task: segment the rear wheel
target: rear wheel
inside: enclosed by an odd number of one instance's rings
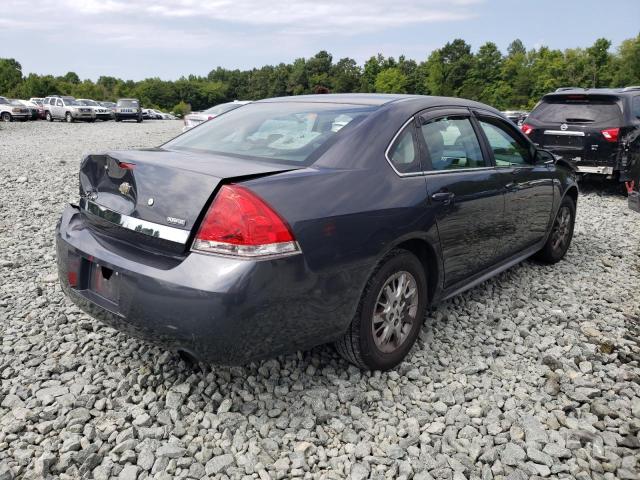
[[[143,119],[144,118],[141,117],[137,118],[137,123],[142,123]]]
[[[407,251],[396,249],[384,258],[368,282],[354,318],[344,336],[335,343],[336,349],[345,359],[359,367],[374,370],[387,370],[395,367],[405,358],[415,342],[422,324],[427,302],[427,280],[422,264],[414,255]]]
[[[10,122],[12,121],[12,117],[10,113],[8,112],[3,112],[0,118],[5,122]]]
[[[45,115],[45,117],[48,122],[52,122],[53,120],[53,118],[50,112],[48,110]]]
[[[535,256],[537,259],[550,264],[556,263],[564,257],[570,245],[572,238],[574,229],[576,208],[575,203],[571,197],[565,196],[561,203],[548,238],[544,246]]]

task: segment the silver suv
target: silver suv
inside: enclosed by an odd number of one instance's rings
[[[68,96],[50,96],[45,98],[43,104],[45,111],[45,118],[50,122],[55,119],[64,120],[70,123],[79,120],[91,122],[95,122],[96,116],[93,108],[89,106],[84,106],[79,104],[74,97]]]

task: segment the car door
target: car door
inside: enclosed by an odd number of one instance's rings
[[[505,192],[505,225],[504,234],[500,247],[499,256],[505,258],[520,252],[544,239],[548,230],[551,218],[553,202],[553,183],[548,164],[534,164],[534,148],[517,129],[496,115],[489,113],[476,111],[476,116]]]
[[[444,283],[446,288],[456,284],[485,269],[494,263],[498,244],[501,238],[501,226],[504,214],[504,193],[501,183],[489,161],[489,154],[478,139],[478,129],[469,110],[463,108],[430,110],[420,115],[419,137],[424,155],[426,186],[431,208],[435,208],[437,225],[444,265]]]
[[[62,99],[58,98],[55,101],[54,116],[58,118],[63,118],[64,116],[64,107]]]

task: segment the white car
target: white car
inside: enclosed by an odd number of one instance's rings
[[[185,115],[183,131],[186,131],[204,122],[212,119],[217,116],[252,102],[248,101],[236,101],[219,104],[206,110],[199,112],[195,112]]]
[[[0,97],[0,119],[5,122],[10,122],[16,120],[21,120],[23,121],[28,120],[31,114],[29,108],[23,105],[17,100],[9,100],[4,97]]]
[[[51,122],[56,119],[63,120],[69,123],[79,120],[91,122],[95,122],[96,115],[92,107],[80,105],[73,97],[67,96],[50,96],[45,98],[44,102],[45,116],[47,120]]]
[[[99,104],[98,102],[90,99],[75,99],[81,105],[90,107],[94,110],[96,119],[105,121],[113,119],[113,114],[112,110]]]

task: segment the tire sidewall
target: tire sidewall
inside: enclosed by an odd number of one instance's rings
[[[3,112],[1,116],[1,120],[4,122],[11,122],[12,118],[11,119],[11,114],[8,112]]]
[[[551,244],[549,243],[551,257],[552,257],[554,261],[558,261],[564,257],[570,246],[573,236],[575,224],[576,208],[572,198],[565,196],[562,201],[560,205],[556,214],[552,228],[552,232],[550,233],[549,242],[551,242],[551,238],[553,230],[557,218],[561,211],[562,207],[567,206],[570,212],[571,218],[569,237],[564,248],[565,249],[554,251],[556,250],[551,249]]]
[[[65,119],[67,123],[72,123],[73,121],[72,115],[68,112],[67,112],[65,116]]]
[[[411,349],[422,326],[427,303],[427,280],[422,263],[412,254],[408,252],[398,254],[385,262],[374,275],[363,300],[360,315],[360,329],[359,333],[361,354],[363,359],[370,368],[377,370],[387,370],[396,366],[404,359]],[[419,295],[417,313],[411,330],[403,345],[394,352],[390,353],[382,353],[375,344],[372,330],[373,312],[381,289],[389,277],[395,273],[403,270],[412,274],[416,281]]]
[[[48,122],[52,122],[53,120],[52,114],[50,112],[46,112],[45,117],[45,118]]]

